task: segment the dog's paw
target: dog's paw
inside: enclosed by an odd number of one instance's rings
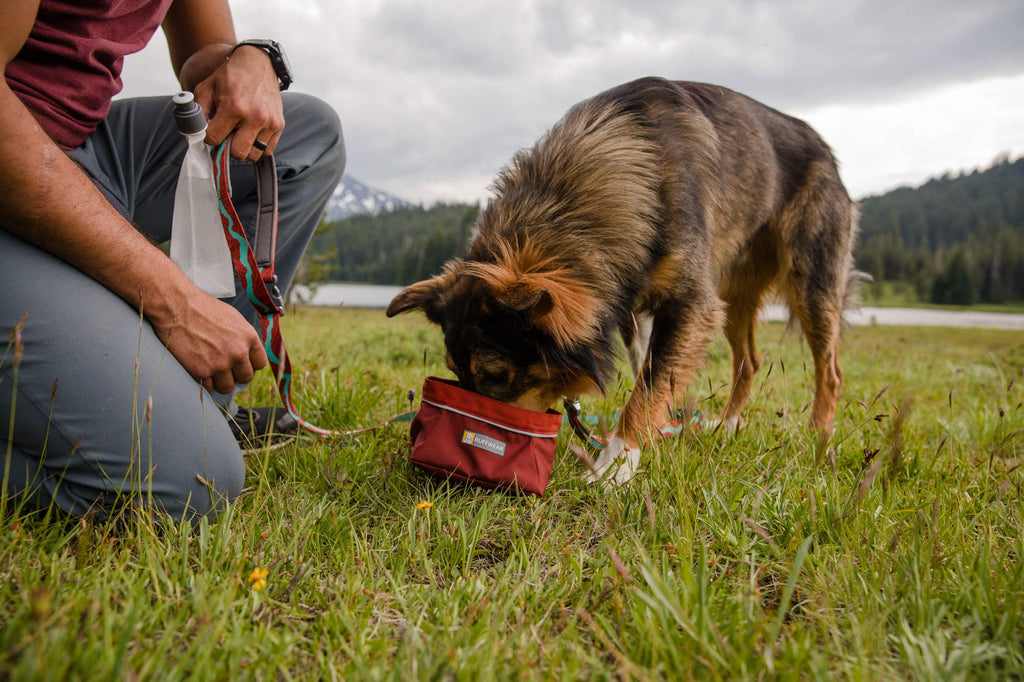
[[[733,417],[724,419],[716,418],[707,420],[704,424],[703,428],[707,431],[714,432],[720,430],[729,435],[735,435],[741,426],[739,417]]]
[[[592,484],[600,481],[606,485],[622,485],[631,479],[635,473],[639,464],[641,452],[639,447],[629,447],[620,436],[612,436],[602,454],[596,460],[594,470],[587,473],[587,481]]]

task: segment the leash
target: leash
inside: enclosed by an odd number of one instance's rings
[[[350,430],[332,430],[319,427],[302,418],[291,396],[292,369],[279,324],[280,318],[285,313],[283,297],[274,268],[278,222],[278,183],[274,155],[263,155],[255,164],[258,211],[256,217],[254,244],[250,245],[231,199],[228,138],[217,147],[214,154],[214,176],[219,198],[219,214],[231,255],[235,271],[245,287],[247,297],[258,314],[260,323],[260,337],[275,377],[279,394],[286,410],[302,429],[323,437],[346,436],[372,431],[397,422],[411,421],[415,411],[401,413],[373,426]]]
[[[579,399],[565,397],[563,401],[567,419],[573,431],[583,442],[587,446],[599,452],[606,448],[608,440],[611,434],[600,436],[594,435],[583,423],[582,411]],[[701,412],[697,411],[688,419],[678,410],[674,419],[659,427],[658,431],[663,438],[679,436],[684,430],[694,431],[700,428],[703,419]]]

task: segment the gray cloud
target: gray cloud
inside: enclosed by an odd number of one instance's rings
[[[480,198],[490,177],[520,148],[529,145],[575,102],[620,82],[647,75],[714,82],[739,90],[780,109],[804,111],[827,105],[855,107],[909,98],[945,85],[1000,75],[1024,74],[1024,3],[990,0],[969,3],[944,0],[872,0],[775,2],[767,0],[723,0],[715,3],[671,0],[595,1],[526,0],[503,3],[408,0],[234,0],[234,13],[240,36],[273,36],[287,46],[296,71],[298,89],[322,96],[339,110],[346,128],[350,173],[373,185],[414,200]],[[157,82],[138,66],[125,81],[128,94],[151,93]],[[137,60],[155,65],[152,46]]]

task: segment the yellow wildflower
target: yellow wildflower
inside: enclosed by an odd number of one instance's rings
[[[427,500],[423,500],[416,505],[416,510],[421,510],[428,509],[432,507],[434,503]]]
[[[252,589],[256,591],[262,590],[266,585],[266,579],[269,573],[269,570],[265,568],[261,568],[257,566],[253,570],[248,577],[249,582],[252,584]]]

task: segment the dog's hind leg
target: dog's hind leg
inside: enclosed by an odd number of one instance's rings
[[[815,390],[809,425],[813,428],[826,432],[830,431],[837,406],[843,377],[838,355],[838,348],[842,309],[841,304],[828,298],[804,296],[790,301],[790,308],[802,326],[814,362]]]
[[[733,381],[728,403],[719,422],[732,432],[738,429],[742,410],[751,393],[755,374],[760,369],[760,359],[755,340],[757,317],[764,292],[771,284],[778,273],[778,263],[775,244],[771,241],[767,229],[762,229],[755,236],[745,253],[732,267],[720,282],[719,296],[727,305],[724,331],[732,351]]]
[[[800,323],[813,358],[815,378],[815,392],[809,425],[824,432],[830,432],[838,402],[843,375],[838,356],[839,337],[848,278],[852,265],[851,249],[855,231],[854,209],[834,169],[818,169],[807,174],[809,178],[798,192],[783,221],[783,237],[789,256],[784,288],[792,314]]]

